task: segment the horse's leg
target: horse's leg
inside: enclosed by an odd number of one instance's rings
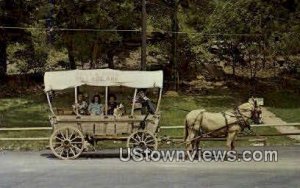
[[[237,132],[233,131],[235,132],[228,132],[226,143],[227,148],[229,149],[227,150],[231,150],[232,148],[232,143],[235,137],[235,133]]]
[[[189,132],[188,137],[187,141],[186,139],[187,143],[187,146],[186,144],[187,151],[191,152],[197,150],[197,141],[192,139],[195,139],[196,135],[197,135],[195,130],[188,129],[188,134]]]
[[[191,141],[194,137],[193,129],[192,131],[189,127],[187,130],[186,148],[187,151],[192,151],[193,149],[193,141]]]
[[[196,142],[195,146],[196,144],[196,150],[198,151],[200,144],[200,140],[198,139],[197,138]]]
[[[234,146],[237,136],[237,132],[236,131],[232,133],[234,134],[233,139],[231,143],[231,150],[235,150],[235,144]]]
[[[198,151],[200,143],[200,139],[196,139],[195,142],[195,151]],[[195,137],[196,137],[200,136],[199,131],[195,131]]]

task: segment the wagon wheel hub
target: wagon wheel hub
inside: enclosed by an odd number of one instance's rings
[[[147,149],[147,143],[146,145],[145,141],[141,141],[139,144],[139,147],[144,150]]]
[[[71,143],[70,140],[64,140],[63,143],[64,147],[67,148],[71,147]]]

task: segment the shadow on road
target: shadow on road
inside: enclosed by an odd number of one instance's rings
[[[103,151],[85,152],[80,155],[76,160],[95,159],[113,158],[118,158],[119,160],[120,153],[119,155],[119,150],[103,150]],[[50,151],[44,151],[46,152],[42,152],[40,156],[50,159],[56,160],[54,159],[60,160]],[[127,155],[127,152],[124,152],[124,155]]]

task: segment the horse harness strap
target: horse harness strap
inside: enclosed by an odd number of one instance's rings
[[[203,111],[199,112],[199,113],[196,117],[192,125],[196,125],[194,124],[199,120],[199,130],[194,128],[193,126],[188,125],[188,128],[194,130],[195,131],[199,131],[199,134],[201,138],[203,134],[203,131],[201,130],[201,126],[203,119],[203,113],[206,111]],[[199,119],[200,117],[202,119]],[[194,140],[193,138],[192,140]]]
[[[221,112],[221,113],[223,116],[225,120],[225,124],[227,127],[228,123],[228,120],[226,116],[225,112]]]
[[[192,125],[195,125],[195,123],[197,122],[198,119],[199,119],[199,116],[201,119],[200,119],[200,126],[201,126],[203,120],[203,116],[202,116],[205,111],[201,111],[196,117]],[[200,116],[201,116],[201,117]]]
[[[243,118],[243,116],[238,108],[237,108],[235,112],[234,113],[237,120],[238,125],[240,126],[243,131],[244,128],[248,128],[250,131],[250,127],[251,128],[249,123]]]
[[[229,126],[227,117],[226,116],[225,112],[221,112],[221,113],[223,116],[225,120],[226,134],[228,133]]]

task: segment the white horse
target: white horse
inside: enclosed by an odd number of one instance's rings
[[[196,137],[203,135],[207,134],[214,137],[223,136],[227,136],[226,146],[231,150],[234,150],[235,146],[234,146],[236,138],[238,134],[241,130],[247,126],[247,121],[252,118],[252,115],[256,108],[254,102],[251,101],[238,106],[235,111],[229,111],[217,113],[208,112],[203,109],[194,110],[190,112],[186,115],[185,124],[185,135],[186,149],[189,151],[198,149],[200,140]]]

